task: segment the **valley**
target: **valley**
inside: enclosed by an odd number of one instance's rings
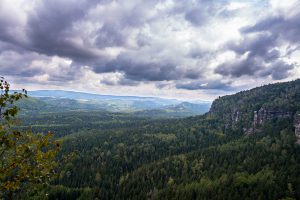
[[[75,110],[51,112],[42,112],[28,115],[29,111],[22,114],[21,118],[23,127],[31,126],[34,132],[42,132],[53,131],[56,137],[63,141],[60,158],[66,155],[72,155],[72,159],[66,162],[59,171],[58,177],[52,182],[51,186],[37,188],[36,193],[27,193],[27,197],[48,195],[49,199],[95,199],[215,199],[278,199],[288,197],[297,199],[300,194],[298,189],[300,185],[300,147],[296,142],[294,122],[294,116],[300,109],[300,80],[296,81],[265,86],[223,97],[214,101],[209,112],[203,115],[180,118],[151,117],[134,113],[121,113],[103,111]],[[255,117],[255,112],[261,108],[290,112],[290,117],[281,117],[274,115],[266,118],[254,127],[251,134],[246,134],[245,129],[251,128]],[[237,111],[241,113],[239,118],[234,117]]]

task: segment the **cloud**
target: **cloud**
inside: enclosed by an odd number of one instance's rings
[[[136,86],[140,84],[140,82],[132,80],[125,78],[123,73],[115,72],[117,73],[108,73],[104,74],[104,75],[101,80],[100,83],[108,86],[116,86],[120,85],[127,86]]]
[[[212,21],[212,19],[219,17],[221,18],[228,17],[233,13],[229,10],[224,9],[229,3],[229,1],[218,1],[202,0],[198,0],[200,1],[195,1],[187,6],[180,4],[182,8],[186,8],[184,10],[184,16],[187,21],[196,26],[202,26]]]
[[[201,90],[215,90],[232,91],[244,81],[252,84],[254,80],[267,81],[288,79],[297,67],[295,63],[295,52],[299,51],[300,17],[300,6],[298,1],[294,1],[284,4],[277,0],[271,0],[266,3],[256,0],[249,0],[241,2],[236,0],[213,1],[207,0],[201,0],[185,2],[179,0],[151,1],[139,0],[121,1],[99,0],[55,0],[51,1],[1,0],[0,6],[0,74],[14,77],[25,82],[61,85],[65,83],[73,83],[83,77],[93,76],[93,80],[98,79],[92,87],[103,86],[128,86],[141,87],[147,85],[176,92],[178,88],[190,92]]]
[[[280,80],[284,79],[288,77],[290,69],[291,70],[295,68],[294,64],[289,64],[282,61],[277,61],[276,63],[272,63],[272,65],[259,73],[262,73],[259,75],[264,76],[271,75],[272,79],[275,80]]]
[[[242,32],[245,33],[266,32],[272,35],[273,38],[280,39],[288,42],[295,43],[299,44],[300,40],[299,38],[300,28],[300,11],[298,10],[299,11],[295,13],[291,16],[278,15],[269,17],[262,20],[258,22],[253,26],[249,26],[242,29]]]
[[[0,54],[0,66],[1,64],[0,70],[0,74],[4,75],[15,76],[31,77],[37,75],[41,75],[42,73],[42,69],[31,65],[32,61],[32,60],[41,58],[37,54],[33,53],[29,53],[21,54],[14,51],[5,51]]]
[[[27,35],[29,39],[29,44],[27,48],[34,51],[51,56],[56,56],[67,57],[77,61],[84,61],[92,59],[97,59],[99,55],[93,47],[88,45],[88,41],[85,41],[81,34],[76,31],[76,25],[85,15],[85,10],[88,10],[92,6],[94,1],[87,1],[81,0],[77,1],[73,0],[62,1],[57,0],[53,1],[40,1],[35,7],[33,12],[28,15],[27,28]]]
[[[176,65],[168,63],[146,62],[148,61],[141,62],[137,62],[132,59],[129,59],[125,57],[121,56],[114,60],[106,64],[104,67],[99,67],[95,68],[95,72],[120,72],[124,73],[126,78],[129,79],[139,81],[155,81],[170,80],[174,80],[178,79],[183,75],[179,73]]]
[[[29,82],[52,83],[58,83],[62,84],[71,81],[75,80],[82,75],[82,67],[78,66],[70,60],[64,59],[57,57],[51,57],[32,52],[26,52],[20,53],[13,51],[9,50],[1,53],[0,56],[0,74],[7,76],[13,76],[19,80],[18,82],[23,81],[27,83]]]
[[[289,76],[289,72],[295,68],[296,64],[288,61],[288,56],[299,49],[300,41],[299,37],[300,31],[300,14],[299,9],[295,12],[291,12],[289,16],[283,14],[268,16],[259,21],[254,25],[245,27],[240,30],[243,37],[240,41],[235,41],[227,43],[225,48],[230,51],[232,51],[236,54],[236,58],[234,59],[219,65],[215,70],[216,73],[227,76],[236,77],[240,77],[244,75],[258,77],[265,77],[270,76],[274,80],[281,80],[286,78]]]
[[[185,14],[185,19],[195,25],[200,26],[204,24],[208,21],[209,17],[208,10],[204,9],[201,7],[197,8],[195,8],[189,11]]]
[[[24,17],[14,18],[13,14],[6,13],[2,19],[4,25],[9,23],[11,27],[3,29],[1,40],[22,48],[26,51],[48,56],[55,56],[72,59],[74,66],[87,66],[97,73],[116,72],[122,72],[126,78],[136,81],[152,81],[175,80],[182,78],[197,79],[202,72],[204,67],[195,65],[196,62],[184,57],[190,52],[192,58],[199,59],[199,48],[179,47],[187,41],[182,40],[182,33],[176,31],[186,28],[181,26],[186,20],[192,23],[198,20],[209,21],[209,11],[221,9],[209,1],[197,1],[194,9],[194,3],[184,4],[179,1],[170,2],[152,1],[133,1],[129,3],[114,1],[87,1],[83,0],[77,1],[72,0],[56,1],[40,1],[31,5],[28,12],[21,9]],[[202,20],[198,15],[196,9],[206,9],[206,18]],[[23,33],[17,36],[7,29],[15,30],[21,29]],[[157,35],[165,26],[169,26],[169,30],[164,30],[166,34]],[[15,39],[22,35],[22,40]],[[6,6],[10,3],[6,1]]]
[[[248,75],[250,76],[255,74],[255,72],[262,68],[262,64],[260,60],[257,60],[250,58],[247,56],[246,58],[238,59],[233,60],[229,62],[227,62],[218,66],[215,71],[216,73],[227,76],[240,77],[244,75]]]
[[[198,81],[180,82],[176,83],[176,88],[180,89],[195,90],[219,90],[230,91],[234,90],[234,87],[231,86],[230,83],[226,83],[219,80],[209,80],[208,82]]]

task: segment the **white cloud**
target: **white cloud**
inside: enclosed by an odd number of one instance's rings
[[[243,28],[254,26],[265,19],[269,19],[275,16],[282,16],[286,19],[292,18],[299,13],[300,8],[299,1],[295,0],[286,1],[270,0],[265,3],[258,0],[239,1],[235,0],[221,1],[207,1],[203,0],[184,2],[176,0],[152,1],[133,0],[129,1],[102,1],[96,5],[94,1],[75,0],[55,1],[51,2],[40,0],[31,1],[19,0],[2,0],[0,4],[0,24],[2,28],[0,32],[0,73],[13,79],[16,84],[22,82],[30,88],[43,88],[45,84],[50,88],[55,88],[91,91],[101,93],[164,96],[168,97],[209,99],[232,90],[250,87],[273,81],[274,73],[264,71],[264,73],[250,72],[244,74],[240,71],[241,77],[234,77],[228,73],[233,70],[227,70],[225,74],[217,73],[219,66],[223,64],[244,60],[255,50],[255,46],[248,44],[248,49],[241,55],[227,44],[240,44],[240,52],[251,34],[242,32]],[[286,46],[297,48],[298,44],[288,43],[281,38],[280,45],[271,48],[279,51],[281,56],[279,60],[290,64],[299,62],[299,50],[286,56]],[[299,65],[295,65],[288,76],[276,76],[288,80],[299,76]],[[181,82],[186,84],[180,89],[175,87]],[[254,57],[255,61],[260,60],[265,63],[265,58]],[[278,60],[263,66],[279,64]],[[202,88],[199,90],[192,90],[194,88]],[[260,34],[253,33],[255,37]]]

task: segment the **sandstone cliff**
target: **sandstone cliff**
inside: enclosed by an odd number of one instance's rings
[[[297,139],[297,143],[300,144],[300,114],[296,114],[295,116],[294,123],[295,131],[295,135]]]

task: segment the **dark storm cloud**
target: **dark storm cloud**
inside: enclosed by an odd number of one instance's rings
[[[82,0],[77,1],[73,0],[64,1],[56,0],[51,1],[41,1],[35,9],[35,12],[30,14],[27,25],[28,27],[27,35],[28,35],[30,44],[29,49],[44,54],[51,56],[56,55],[64,57],[68,57],[74,60],[86,60],[93,59],[97,58],[97,54],[92,51],[88,46],[82,46],[75,43],[71,38],[78,36],[72,31],[72,27],[77,22],[84,17],[86,11],[93,5],[92,2]]]
[[[6,75],[33,77],[37,75],[48,75],[48,81],[57,82],[62,82],[74,80],[81,76],[83,67],[96,73],[119,72],[124,75],[115,80],[104,79],[100,82],[107,85],[136,85],[142,82],[161,82],[166,81],[175,83],[177,88],[192,90],[197,89],[213,89],[228,90],[232,89],[229,83],[221,81],[209,81],[206,70],[222,75],[224,79],[240,77],[246,75],[250,77],[271,77],[278,80],[288,77],[290,72],[296,65],[285,62],[282,58],[290,55],[299,48],[300,22],[299,12],[289,17],[279,15],[269,16],[253,25],[243,28],[240,32],[243,39],[227,43],[222,50],[235,52],[236,58],[228,62],[220,64],[215,70],[209,66],[221,51],[208,48],[199,44],[208,37],[204,34],[209,34],[210,24],[226,23],[228,19],[240,11],[226,9],[232,1],[226,0],[219,1],[199,0],[189,2],[175,0],[170,3],[158,0],[148,1],[137,0],[129,1],[89,0],[47,0],[31,4],[35,6],[29,11],[20,10],[25,13],[5,12],[4,1],[0,3],[0,73]],[[62,61],[57,61],[55,69],[50,69],[51,60],[53,56],[73,60],[71,65],[66,64]],[[292,44],[283,56],[278,47],[286,43]],[[298,43],[298,47],[292,46]],[[199,32],[199,37],[195,37]]]
[[[0,16],[0,25],[2,28],[0,32],[0,40],[4,41],[11,44],[11,49],[21,48],[25,51],[29,51],[50,56],[58,56],[71,58],[72,60],[79,61],[87,61],[100,58],[92,49],[91,46],[77,44],[79,43],[74,42],[73,38],[79,38],[82,36],[74,31],[73,31],[72,27],[85,16],[87,10],[95,3],[101,1],[69,0],[64,1],[56,0],[51,1],[39,1],[31,12],[27,13],[26,25],[22,24],[23,19],[19,19],[13,16],[19,13],[8,13],[4,16]]]
[[[179,82],[176,84],[176,88],[180,89],[195,90],[221,90],[230,91],[234,89],[229,83],[224,83],[218,80],[214,80],[212,81],[205,82],[201,81],[185,82]]]
[[[225,63],[219,66],[218,67],[215,71],[216,73],[221,74],[226,76],[239,77],[245,75],[257,77],[266,77],[271,75],[272,79],[275,80],[280,80],[288,77],[289,74],[288,74],[290,70],[294,69],[294,64],[289,64],[283,61],[279,60],[272,62],[268,63],[264,62],[264,60],[251,57],[246,57],[248,58],[240,60],[236,60],[229,62]]]
[[[239,77],[244,75],[262,77],[271,76],[273,80],[280,80],[288,77],[289,71],[295,68],[295,64],[290,64],[283,60],[282,58],[291,54],[299,48],[300,40],[299,36],[300,34],[300,12],[297,13],[290,17],[280,16],[273,16],[262,20],[258,22],[253,26],[249,26],[241,29],[241,33],[244,35],[244,39],[239,42],[231,42],[227,44],[226,49],[233,51],[237,54],[237,59],[221,64],[216,68],[215,72],[219,74],[234,77]],[[285,44],[290,45],[297,45],[298,47],[294,48],[290,48],[286,51],[285,55],[281,55],[277,48]]]
[[[181,78],[182,74],[179,74],[178,71],[177,66],[173,64],[169,63],[159,62],[161,63],[155,62],[141,62],[133,61],[135,60],[130,58],[132,57],[127,58],[126,56],[121,55],[116,59],[108,63],[104,66],[96,67],[95,66],[94,71],[98,73],[109,72],[122,72],[124,73],[126,78],[129,79],[137,81],[154,81],[171,80],[175,80]]]
[[[13,51],[5,51],[0,54],[0,73],[3,77],[3,75],[16,76],[31,77],[37,75],[41,75],[42,73],[42,69],[40,68],[30,67],[32,60],[39,58],[40,57],[36,54],[32,53],[20,54]]]
[[[27,13],[27,20],[22,19],[20,13],[6,12],[0,9],[0,24],[1,28],[0,33],[0,74],[7,76],[15,76],[24,79],[39,75],[48,75],[48,81],[55,82],[65,82],[76,79],[82,74],[81,69],[83,65],[97,61],[103,58],[93,49],[92,44],[85,43],[81,44],[73,40],[73,38],[82,38],[81,33],[74,31],[74,27],[85,17],[87,11],[96,3],[106,3],[103,1],[66,0],[68,1],[52,0],[54,1],[39,1],[35,6],[32,11]],[[64,63],[52,63],[57,66],[54,70],[48,69],[47,63],[51,62],[51,56],[57,56],[69,58],[73,60],[72,66],[66,67]],[[39,65],[31,66],[34,61],[44,61]],[[4,2],[0,2],[2,9],[8,9]],[[14,8],[9,7],[14,11]]]
[[[95,9],[99,6],[104,6],[112,1],[95,1],[79,0],[81,1],[69,0],[64,1],[56,0],[54,1],[42,1],[40,5],[37,5],[36,12],[30,15],[28,25],[29,28],[27,33],[31,41],[31,48],[36,51],[50,55],[57,55],[71,58],[76,61],[86,62],[92,60],[103,59],[92,49],[101,49],[106,47],[125,46],[128,35],[126,33],[125,29],[130,29],[130,27],[139,27],[144,25],[146,18],[144,12],[149,12],[153,7],[157,1],[145,2],[136,2],[136,5],[129,10],[122,10],[122,5],[126,6],[126,3],[118,2],[114,2],[119,5],[119,9],[112,10],[113,13],[103,10],[99,13],[95,12],[96,17],[87,18],[87,14],[89,10]],[[93,35],[87,35],[90,37],[95,37],[95,42],[88,42],[83,40],[83,45],[79,45],[71,39],[75,37],[83,39],[86,30],[75,31],[73,27],[86,20],[95,20],[91,22],[103,23]]]
[[[267,53],[268,55],[269,50],[277,46],[276,43],[277,43],[276,38],[275,36],[267,34],[268,33],[260,33],[254,36],[249,36],[245,35],[243,39],[241,41],[228,43],[227,48],[231,50],[240,55],[242,55],[248,52],[249,52],[251,58],[252,57],[257,56],[262,57],[266,56]]]
[[[19,53],[26,53],[27,51],[20,47],[15,45],[8,42],[5,42],[0,40],[0,55],[5,52],[10,51],[16,52]]]
[[[282,61],[278,61],[276,62],[271,64],[271,67],[268,67],[263,70],[260,72],[260,76],[264,76],[271,75],[273,80],[281,80],[288,77],[289,73],[288,75],[289,70],[291,70],[295,67],[294,64],[289,64]]]
[[[236,77],[240,77],[244,75],[253,76],[258,72],[266,67],[266,63],[270,62],[279,58],[279,52],[275,49],[272,48],[276,47],[277,40],[274,36],[263,33],[260,33],[254,36],[249,36],[245,35],[241,41],[233,42],[229,42],[225,48],[234,52],[237,54],[237,59],[232,60],[222,64],[218,66],[215,70],[215,72],[222,75]]]
[[[249,58],[238,60],[234,60],[230,62],[227,62],[218,66],[215,71],[216,73],[227,76],[240,77],[244,75],[248,75],[250,76],[255,74],[255,72],[259,70],[263,67],[262,64],[261,60],[257,60],[247,57]]]
[[[0,18],[0,25],[5,28],[0,31],[0,40],[19,46],[25,50],[35,52],[49,56],[57,56],[70,58],[79,65],[90,65],[96,72],[100,72],[97,66],[102,65],[111,66],[111,62],[109,57],[98,51],[108,47],[126,47],[128,38],[131,35],[130,28],[137,28],[144,25],[147,17],[146,14],[156,5],[157,1],[146,2],[138,1],[128,10],[122,8],[126,8],[127,3],[116,2],[117,8],[111,14],[104,10],[95,16],[96,19],[92,19],[87,18],[88,11],[92,9],[96,9],[98,5],[105,6],[113,1],[95,1],[78,0],[80,1],[70,0],[63,1],[57,0],[51,1],[40,1],[28,15],[26,27],[23,31],[26,36],[26,41],[19,42],[16,38],[20,37],[16,33],[12,34],[11,27],[17,29],[18,24],[15,21],[13,15]],[[96,20],[91,22],[104,23],[91,35],[85,35],[87,30],[76,30],[76,25],[91,20]],[[151,73],[154,75],[149,75],[150,79],[155,80],[154,74],[161,72],[165,73],[165,67],[156,72],[153,68],[144,73]],[[138,75],[133,70],[138,67],[133,66],[128,69],[128,77],[137,77]],[[155,65],[160,68],[156,62],[151,64],[143,63],[141,67],[148,67],[145,65]],[[87,40],[94,37],[96,39],[92,42]],[[121,71],[127,72],[124,66]],[[107,69],[105,70],[113,71],[114,69]],[[136,58],[130,58],[132,61]]]
[[[114,5],[105,7],[113,2],[111,1],[104,1],[68,0],[64,1],[56,0],[51,1],[39,1],[31,12],[27,13],[27,19],[25,27],[23,31],[22,40],[18,40],[18,33],[12,34],[11,29],[16,29],[21,26],[20,21],[14,20],[14,16],[10,15],[5,18],[0,19],[0,26],[5,27],[0,33],[0,40],[8,42],[17,47],[22,48],[26,51],[35,52],[42,55],[63,57],[70,58],[77,66],[88,65],[97,73],[114,72],[120,72],[124,73],[125,79],[119,83],[130,84],[127,80],[138,81],[150,81],[177,80],[183,78],[195,79],[199,77],[200,72],[191,69],[186,71],[185,64],[180,62],[169,60],[164,58],[155,60],[149,59],[141,60],[136,60],[136,57],[142,53],[138,50],[131,54],[126,54],[125,59],[122,54],[113,60],[102,52],[98,52],[108,47],[119,47],[128,48],[128,41],[133,29],[137,30],[146,24],[163,16],[168,16],[171,14],[183,14],[185,19],[196,25],[203,23],[209,19],[209,12],[213,11],[216,12],[219,7],[206,0],[202,0],[194,4],[186,4],[179,1],[175,1],[176,5],[170,10],[163,11],[162,16],[157,15],[152,16],[151,12],[160,1],[136,1],[132,4],[116,1]],[[164,48],[163,46],[151,45],[151,38],[139,33],[135,39],[138,45],[142,47],[147,44],[154,49],[150,53],[157,53],[155,48],[159,50]],[[92,23],[99,22],[98,27],[93,30],[93,34],[89,36],[89,30],[77,30],[79,24],[91,20]],[[70,80],[72,75],[76,75],[74,66],[67,77],[66,72],[61,75],[52,76],[50,80]],[[23,63],[24,69],[28,66],[33,59],[28,58],[28,63]],[[201,53],[194,51],[191,56],[195,58]],[[94,16],[88,16],[89,11],[94,11]],[[28,70],[28,71],[33,77],[35,71]],[[99,5],[104,7],[104,9],[97,11]],[[36,73],[40,74],[43,69],[37,70]],[[89,38],[95,38],[91,42]]]
[[[196,68],[192,68],[187,65],[183,65],[181,59],[177,60],[173,58],[165,57],[156,57],[150,54],[151,52],[134,51],[126,53],[122,53],[110,62],[103,64],[96,65],[92,68],[96,73],[119,72],[123,73],[125,78],[135,81],[164,81],[177,80],[185,78],[192,79],[197,79],[201,77],[203,73],[201,73],[202,69],[201,67]],[[154,61],[153,56],[155,59]]]
[[[291,16],[286,16],[282,15],[270,17],[263,20],[257,23],[253,26],[246,27],[241,30],[243,34],[244,33],[267,32],[277,39],[282,39],[292,43],[296,43],[299,44],[300,42],[299,33],[300,35],[300,11],[298,10],[296,14],[294,14]]]
[[[2,44],[0,44],[0,49],[2,48],[3,42],[11,45],[9,46],[6,45],[6,47],[13,48],[13,46],[21,46],[23,49],[24,41],[24,34],[22,34],[26,31],[22,25],[22,20],[18,12],[18,10],[13,8],[8,5],[7,6],[5,1],[0,1],[0,41],[2,41]]]

